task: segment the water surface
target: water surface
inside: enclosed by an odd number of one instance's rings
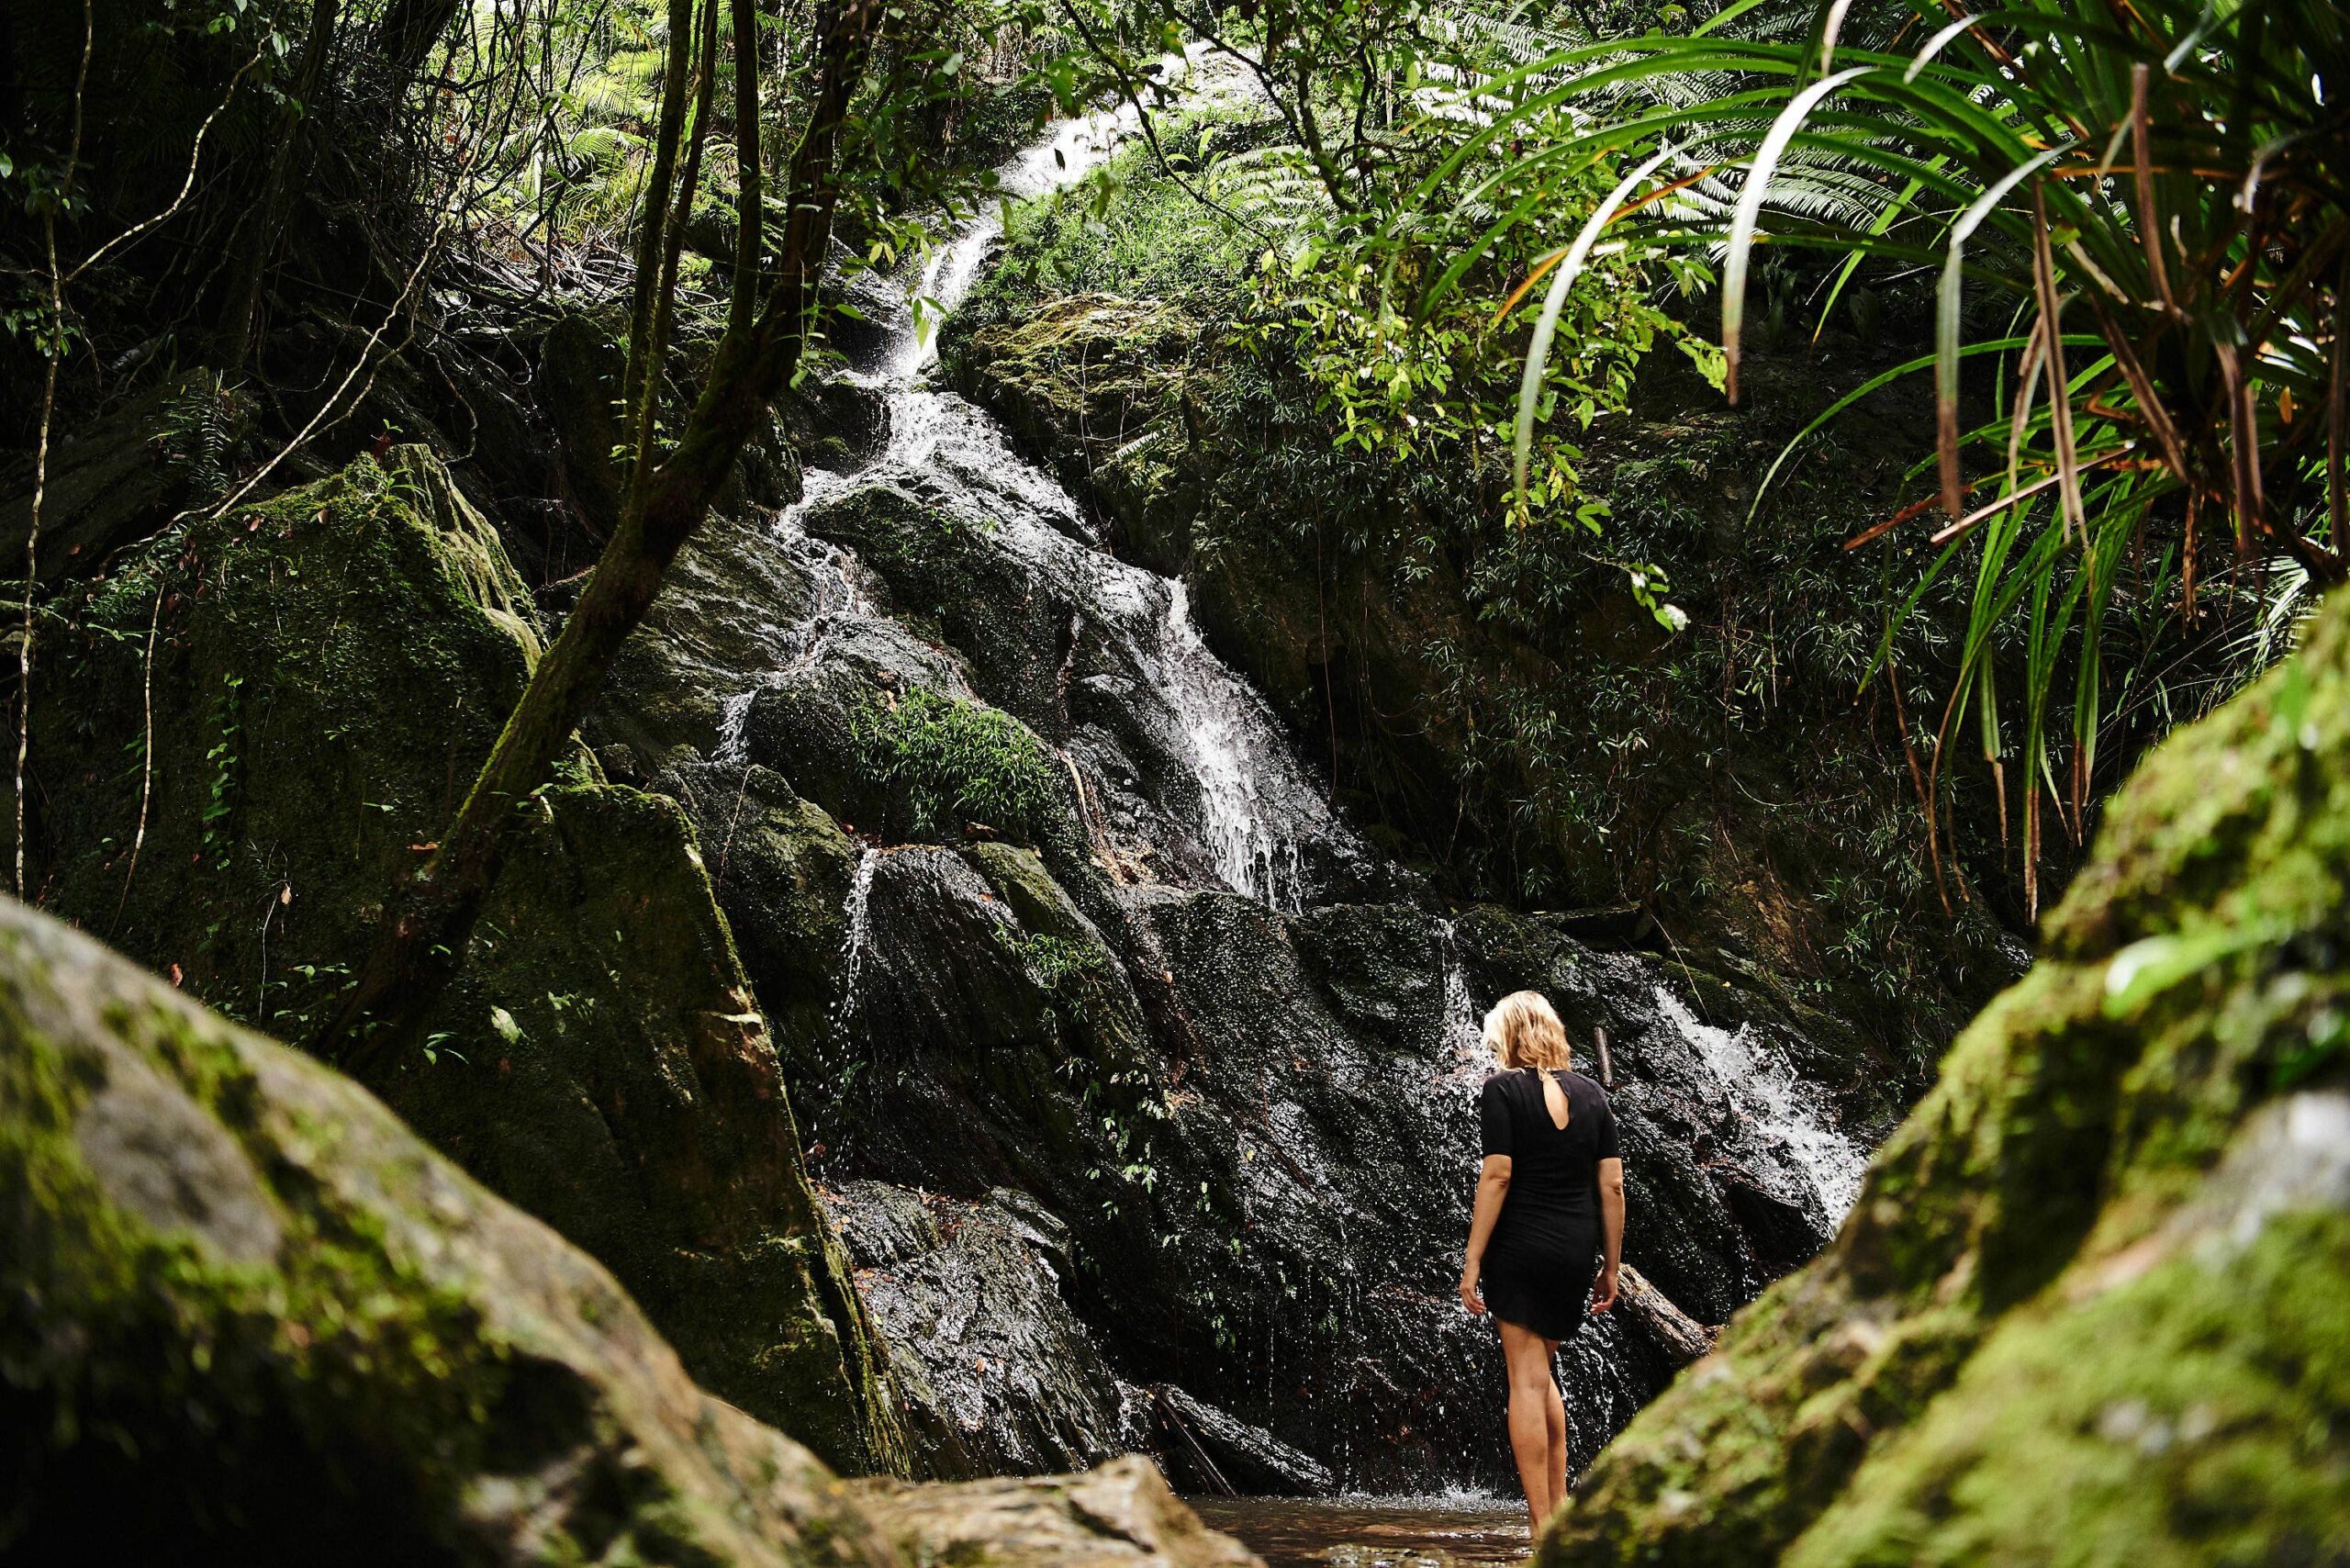
[[[1472,1496],[1411,1499],[1204,1497],[1187,1499],[1209,1526],[1236,1537],[1275,1568],[1454,1568],[1519,1563],[1528,1553],[1528,1537],[1523,1503]]]

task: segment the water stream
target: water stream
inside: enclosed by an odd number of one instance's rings
[[[846,616],[874,613],[845,552],[809,536],[808,521],[838,498],[878,486],[896,486],[965,523],[1075,606],[1080,634],[1099,645],[1094,659],[1136,677],[1122,696],[1154,749],[1180,778],[1179,800],[1163,802],[1193,853],[1175,858],[1203,863],[1224,885],[1285,912],[1302,908],[1308,892],[1304,853],[1311,843],[1354,859],[1364,854],[1300,766],[1265,700],[1208,647],[1193,620],[1183,583],[1124,561],[1106,550],[1072,497],[1049,473],[1016,454],[1004,429],[986,411],[926,382],[941,322],[966,297],[1002,232],[1002,208],[992,206],[965,222],[930,256],[909,291],[909,308],[865,383],[885,395],[890,431],[881,452],[852,474],[810,471],[805,498],[777,520],[782,541],[824,580],[845,586],[783,639],[789,665],[819,656],[827,630]],[[1131,107],[1066,123],[999,172],[1007,196],[1031,199],[1079,179],[1107,158],[1134,124]],[[737,749],[755,689],[726,703],[722,744]],[[1105,766],[1090,783],[1114,791],[1134,780]]]
[[[1236,1316],[1233,1349],[1256,1420],[1279,1420],[1276,1388],[1315,1379],[1332,1419],[1317,1453],[1347,1485],[1367,1484],[1352,1445],[1373,1430],[1340,1403],[1393,1399],[1434,1438],[1482,1407],[1472,1369],[1490,1369],[1490,1329],[1469,1322],[1432,1282],[1457,1260],[1456,1219],[1442,1210],[1474,1167],[1473,1091],[1488,1065],[1481,1038],[1480,958],[1449,919],[1435,919],[1438,967],[1375,1001],[1411,1033],[1384,1042],[1393,1058],[1358,1056],[1352,1037],[1322,1036],[1299,971],[1257,967],[1338,906],[1411,903],[1406,921],[1434,918],[1377,879],[1385,864],[1337,816],[1265,699],[1208,647],[1183,582],[1118,558],[1054,475],[1022,456],[994,416],[931,381],[940,321],[965,299],[1003,230],[992,209],[968,219],[906,280],[907,308],[856,378],[887,409],[887,437],[855,468],[807,473],[803,498],[771,523],[796,582],[754,684],[722,705],[719,756],[746,762],[758,698],[833,660],[848,667],[886,641],[913,681],[990,702],[1026,722],[1069,769],[1103,868],[1114,879],[1237,893],[1281,913],[1318,913],[1270,939],[1263,913],[1210,897],[1160,932],[1182,957],[1161,958],[1149,914],[1158,890],[1136,888],[1132,939],[1178,992],[1177,967],[1253,985],[1240,1025],[1198,1058],[1236,1077],[1201,1088],[1242,1098],[1294,1179],[1243,1182],[1262,1246],[1291,1246],[1309,1265],[1268,1314]],[[1762,1038],[1699,1023],[1637,955],[1588,959],[1617,1022],[1656,1025],[1661,1047],[1632,1070],[1672,1075],[1673,1097],[1731,1128],[1740,1157],[1774,1173],[1774,1191],[1810,1189],[1831,1221],[1850,1207],[1865,1158]],[[1232,1529],[1272,1563],[1503,1562],[1524,1554],[1523,1517],[1486,1498],[1214,1504]],[[891,919],[919,870],[868,846],[849,886],[825,1052],[835,1101],[888,1009],[930,986],[897,982],[906,941]],[[1561,1356],[1580,1464],[1659,1384],[1616,1319],[1581,1333]],[[1035,197],[1101,163],[1132,123],[1128,110],[1064,125],[1002,171],[1008,194]],[[1449,1436],[1369,1484],[1415,1486],[1493,1472]],[[1312,1053],[1376,1092],[1347,1103],[1310,1084]],[[853,1138],[854,1114],[816,1112],[813,1153]],[[1751,1292],[1731,1238],[1716,1262],[1725,1299]],[[959,590],[1001,616],[951,622],[938,598]],[[1368,1111],[1393,1135],[1349,1147],[1341,1122]],[[901,557],[956,550],[951,573],[926,578]],[[1242,1063],[1269,1058],[1261,1081]]]
[[[1750,1028],[1727,1030],[1698,1021],[1681,999],[1662,984],[1654,989],[1658,1014],[1693,1044],[1740,1111],[1752,1121],[1767,1141],[1781,1150],[1817,1193],[1831,1225],[1841,1223],[1858,1195],[1869,1155],[1854,1140],[1822,1121],[1816,1096]]]

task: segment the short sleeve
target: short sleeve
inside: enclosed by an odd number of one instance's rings
[[[1610,1100],[1604,1090],[1596,1090],[1597,1105],[1595,1160],[1621,1158],[1617,1120]]]
[[[1485,1079],[1481,1093],[1479,1114],[1483,1154],[1487,1157],[1499,1156],[1507,1157],[1514,1154],[1510,1109],[1505,1095],[1505,1079],[1497,1074]]]

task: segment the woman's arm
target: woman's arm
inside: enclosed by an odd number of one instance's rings
[[[1501,1211],[1512,1174],[1513,1161],[1508,1155],[1490,1155],[1483,1157],[1475,1195],[1465,1262],[1459,1288],[1462,1304],[1472,1314],[1481,1314],[1486,1309],[1477,1291],[1483,1256]]]
[[[1592,1311],[1606,1312],[1617,1300],[1620,1255],[1626,1209],[1621,1158],[1606,1158],[1595,1163],[1603,1229],[1604,1262],[1595,1286]]]

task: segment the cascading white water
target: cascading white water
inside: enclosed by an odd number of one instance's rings
[[[1726,1030],[1700,1022],[1667,987],[1654,988],[1658,1014],[1691,1044],[1718,1079],[1734,1104],[1767,1136],[1785,1148],[1793,1162],[1818,1193],[1831,1224],[1841,1222],[1857,1198],[1869,1157],[1853,1140],[1824,1122],[1800,1081],[1748,1026]]]
[[[1483,1044],[1483,1017],[1475,1006],[1459,951],[1454,921],[1446,918],[1438,924],[1438,937],[1442,954],[1440,1008],[1440,1037],[1437,1058],[1446,1081],[1475,1084],[1492,1069],[1492,1059]]]
[[[863,851],[844,905],[843,980],[831,1017],[836,1034],[845,1029],[854,1007],[870,935],[870,899],[875,876],[881,856],[880,851],[868,846]]]
[[[967,295],[1002,230],[1000,207],[973,217],[928,260],[911,316],[892,343],[880,377],[890,409],[890,436],[880,455],[852,476],[809,475],[810,497],[781,520],[788,543],[800,517],[847,486],[898,482],[966,517],[981,535],[1075,600],[1091,633],[1115,644],[1122,663],[1143,677],[1140,700],[1165,707],[1157,727],[1192,785],[1196,819],[1191,826],[1218,877],[1231,888],[1277,908],[1296,911],[1305,896],[1303,840],[1337,840],[1346,834],[1291,753],[1278,722],[1260,697],[1208,648],[1192,617],[1182,583],[1123,561],[1100,546],[1076,502],[1050,474],[1017,454],[996,420],[958,396],[923,386],[920,375],[935,359],[937,326]],[[999,172],[1002,190],[1013,198],[1031,198],[1074,181],[1106,159],[1136,122],[1133,109],[1124,107],[1067,123]],[[1165,63],[1179,77],[1189,65],[1180,55]],[[802,657],[821,649],[821,637],[811,636]]]
[[[888,373],[895,379],[912,379],[936,359],[938,324],[965,298],[1004,229],[1001,204],[985,208],[959,227],[951,240],[930,254],[910,301],[913,318],[889,357]],[[1024,151],[998,172],[999,190],[1005,200],[1029,200],[1076,181],[1103,162],[1139,122],[1130,106],[1063,122],[1049,138]],[[1169,57],[1178,75],[1190,68],[1185,56]]]

